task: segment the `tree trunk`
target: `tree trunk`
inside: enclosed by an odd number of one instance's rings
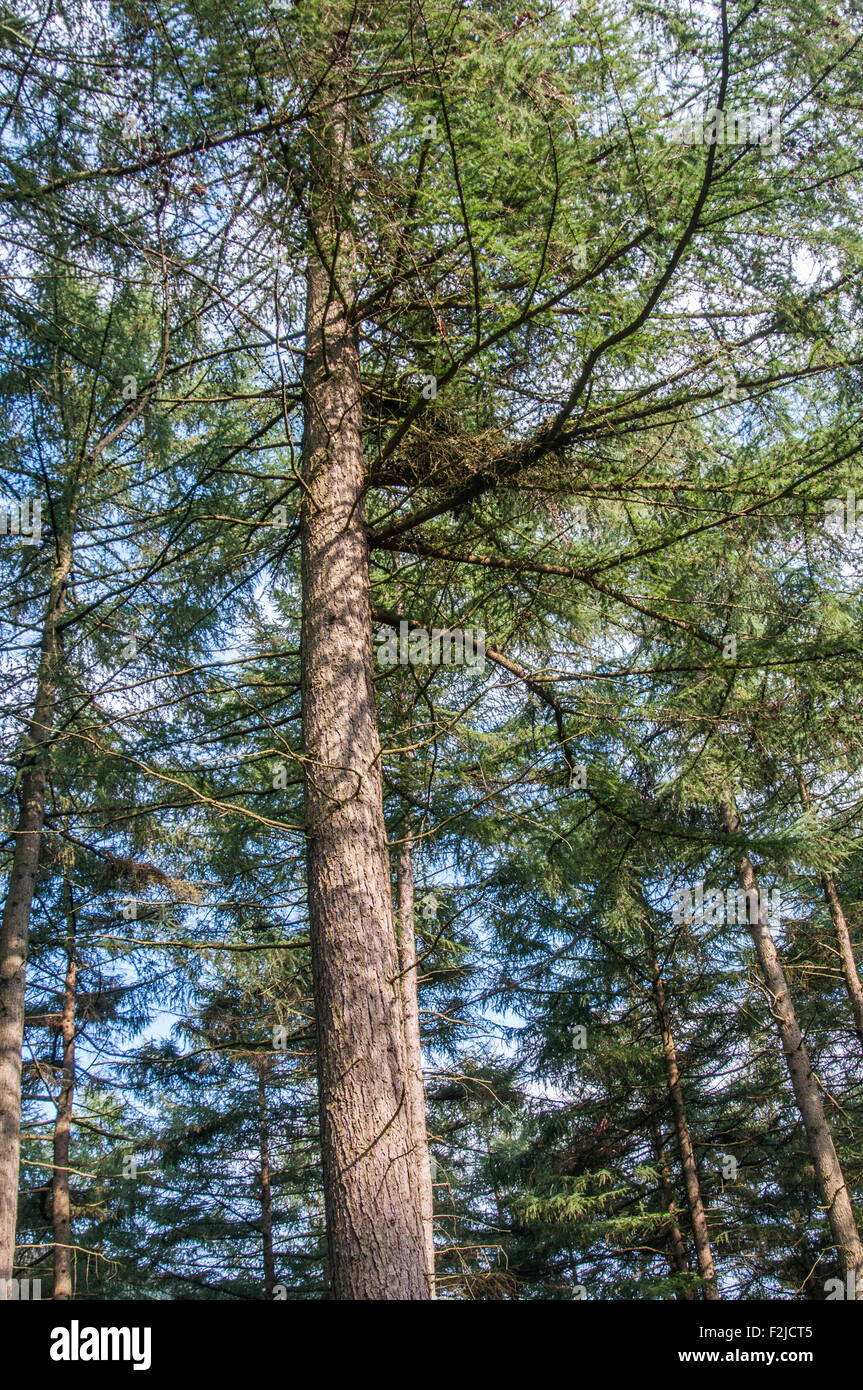
[[[854,1028],[862,1049],[863,1047],[863,987],[856,963],[849,929],[841,904],[833,875],[828,872],[822,872],[820,876],[825,898],[829,909],[839,952],[845,985],[851,1006]]]
[[[272,1232],[272,1202],[269,1145],[269,1131],[266,1099],[265,1070],[263,1066],[258,1070],[258,1097],[260,1144],[260,1185],[262,1241],[265,1295],[268,1299],[272,1299],[276,1282]]]
[[[400,853],[398,867],[398,932],[400,987],[405,1036],[408,1095],[407,1101],[415,1166],[415,1186],[419,1198],[425,1238],[425,1255],[431,1297],[434,1297],[435,1250],[434,1243],[433,1193],[426,1127],[426,1108],[418,1002],[418,972],[416,951],[413,861],[413,843],[406,838]]]
[[[654,1114],[651,1124],[654,1152],[659,1172],[661,1198],[669,1217],[669,1262],[673,1273],[683,1275],[690,1273],[683,1237],[678,1223],[675,1196],[658,1117]],[[696,1301],[695,1291],[689,1288],[684,1290],[680,1296],[684,1301]]]
[[[10,1296],[14,1254],[20,1143],[21,1088],[21,1062],[24,1030],[25,980],[31,910],[39,863],[46,797],[46,748],[53,734],[55,685],[58,652],[57,627],[65,608],[66,588],[71,562],[71,542],[68,538],[60,543],[52,578],[42,638],[35,704],[20,762],[19,816],[16,828],[14,853],[0,935],[0,1298]]]
[[[63,1057],[61,1086],[58,1100],[53,1142],[52,1213],[54,1251],[54,1300],[68,1300],[72,1298],[72,1240],[69,1171],[70,1142],[75,1082],[75,1022],[77,965],[75,935],[75,910],[71,887],[67,882],[64,886],[66,898],[67,934],[67,964],[61,1022]]]
[[[857,967],[849,930],[832,873],[826,871],[819,874],[825,898],[830,914],[839,953],[845,986],[850,1002],[854,1028],[863,1049],[863,987]],[[807,811],[810,806],[809,791],[801,774],[799,780],[802,804]]]
[[[739,883],[745,893],[758,893],[758,910],[750,928],[764,982],[771,997],[771,1012],[777,1024],[797,1104],[804,1126],[822,1203],[825,1208],[844,1274],[854,1273],[858,1299],[863,1299],[863,1252],[847,1188],[827,1122],[819,1086],[811,1067],[781,962],[771,935],[767,915],[762,906],[758,882],[751,862],[744,852],[737,861]],[[727,795],[720,804],[720,820],[727,833],[734,834],[741,832],[742,824],[732,798]]]
[[[708,1300],[718,1300],[720,1296],[717,1285],[708,1228],[694,1153],[684,1102],[676,1053],[665,992],[655,948],[650,944],[650,960],[657,1017],[660,1029],[665,1059],[668,1089],[680,1154],[684,1186],[696,1250],[699,1271],[703,1280],[704,1297]]]
[[[351,197],[351,124],[346,102],[334,89],[345,78],[349,60],[337,41],[330,55],[329,75],[319,90],[320,111],[310,119],[312,156],[304,393],[302,548],[302,684],[308,889],[316,1020],[322,1151],[332,1291],[337,1300],[429,1299],[430,1295],[421,1204],[416,1188],[403,1024],[374,692],[367,539],[363,498],[359,350],[345,305],[350,303],[355,253],[346,213]]]

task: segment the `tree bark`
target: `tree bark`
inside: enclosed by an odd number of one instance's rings
[[[423,1226],[425,1255],[431,1297],[434,1297],[435,1252],[434,1239],[433,1190],[427,1138],[425,1089],[422,1062],[418,996],[418,973],[416,949],[413,861],[413,843],[407,838],[401,849],[398,866],[398,934],[400,985],[405,1037],[408,1095],[408,1110],[415,1167],[415,1184],[420,1203]]]
[[[349,68],[342,40],[336,40],[329,56],[329,74],[320,88],[318,113],[311,118],[310,241],[307,280],[302,516],[302,688],[308,889],[315,1005],[323,1167],[332,1291],[337,1300],[429,1299],[430,1295],[421,1204],[416,1188],[398,964],[374,694],[367,535],[364,514],[359,353],[346,305],[350,303],[355,255],[347,211],[351,198],[351,121],[346,101],[341,94]]]
[[[711,1301],[720,1299],[697,1167],[686,1113],[674,1040],[663,982],[655,949],[651,942],[650,949],[650,961],[657,1018],[661,1034],[666,1067],[668,1090],[680,1154],[684,1186],[693,1234],[699,1271],[703,1281],[704,1298]]]
[[[265,1294],[269,1300],[273,1297],[276,1281],[272,1231],[272,1201],[269,1144],[269,1131],[266,1096],[265,1071],[263,1065],[258,1072],[258,1095],[260,1150],[260,1188],[262,1244]]]
[[[71,886],[68,882],[63,886],[66,897],[67,936],[67,963],[61,1021],[61,1033],[63,1052],[62,1075],[53,1139],[52,1218],[54,1250],[54,1300],[69,1300],[73,1297],[72,1278],[72,1237],[69,1174],[70,1143],[75,1083],[76,993],[77,959],[76,952],[75,909]]]
[[[659,1172],[661,1198],[669,1217],[669,1239],[668,1256],[672,1273],[686,1275],[690,1272],[684,1241],[677,1217],[675,1196],[658,1117],[654,1115],[651,1124],[654,1152]],[[697,1301],[694,1289],[685,1289],[680,1296],[685,1301]]]
[[[854,1029],[863,1050],[863,988],[856,964],[849,928],[841,904],[833,875],[825,870],[820,876],[825,898],[831,917],[840,957],[844,981],[851,1007]]]
[[[10,1296],[14,1254],[20,1145],[21,1089],[21,1064],[24,1028],[26,964],[32,903],[38,870],[46,801],[46,754],[53,732],[58,645],[57,628],[65,610],[66,590],[72,555],[71,528],[60,542],[51,582],[43,630],[34,711],[26,736],[20,764],[19,816],[16,828],[13,859],[0,934],[0,1298]]]
[[[763,979],[771,998],[771,1011],[777,1025],[796,1101],[803,1123],[820,1193],[844,1274],[853,1273],[857,1299],[863,1299],[863,1252],[847,1188],[826,1118],[818,1082],[814,1076],[780,959],[771,934],[767,915],[762,906],[758,882],[750,858],[744,852],[737,860],[738,880],[745,893],[755,891],[759,905],[755,921],[749,924]],[[720,804],[720,820],[727,834],[737,834],[743,829],[733,798],[725,796]]]
[[[856,962],[850,933],[832,873],[825,871],[819,875],[833,926],[846,990],[850,1002],[854,1028],[863,1049],[863,988]],[[810,799],[806,783],[800,774],[799,781],[802,804],[807,811],[810,806]]]

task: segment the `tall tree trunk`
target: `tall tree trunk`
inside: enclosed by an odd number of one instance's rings
[[[669,1217],[668,1235],[669,1239],[668,1257],[672,1272],[676,1274],[686,1275],[690,1273],[684,1242],[677,1217],[675,1196],[658,1116],[654,1113],[651,1124],[654,1153],[659,1173],[661,1199]],[[697,1301],[694,1289],[686,1288],[680,1296],[684,1301]]]
[[[819,875],[833,926],[846,990],[850,1002],[854,1027],[859,1041],[863,1049],[863,988],[856,962],[850,933],[832,873],[825,871]],[[807,784],[800,773],[799,782],[802,804],[807,811],[811,805]]]
[[[340,39],[329,53],[329,74],[319,90],[319,113],[310,119],[312,155],[304,392],[302,547],[302,683],[308,888],[316,1019],[322,1150],[332,1292],[337,1300],[429,1299],[430,1295],[421,1204],[416,1188],[398,963],[374,693],[367,537],[364,512],[359,353],[349,312],[355,253],[347,213],[351,198],[351,126],[348,106],[336,86],[348,84],[349,63]]]
[[[258,1071],[258,1098],[260,1145],[260,1186],[262,1242],[265,1292],[267,1298],[272,1299],[276,1282],[272,1230],[272,1202],[269,1145],[269,1131],[266,1096],[265,1068],[262,1064]]]
[[[738,880],[745,893],[757,893],[758,910],[750,927],[763,979],[771,997],[771,1012],[776,1021],[792,1085],[815,1169],[818,1187],[845,1276],[853,1273],[857,1299],[863,1299],[863,1252],[847,1188],[826,1118],[819,1086],[811,1067],[781,962],[771,935],[767,914],[762,903],[757,879],[749,857],[744,853],[737,858]],[[731,795],[722,798],[719,818],[727,834],[738,834],[742,829],[742,823]]]
[[[42,637],[34,711],[24,743],[20,766],[19,813],[7,896],[0,931],[0,1298],[10,1296],[14,1254],[20,1145],[21,1089],[21,1065],[24,1025],[26,964],[33,895],[38,872],[46,799],[46,748],[53,734],[55,689],[58,652],[57,628],[65,610],[66,590],[72,555],[70,532],[60,542],[52,577]]]
[[[825,870],[820,876],[826,902],[830,913],[839,952],[844,980],[851,1007],[854,1029],[863,1050],[863,987],[856,963],[849,929],[841,904],[833,875]]]
[[[405,1037],[407,1076],[407,1101],[415,1167],[415,1186],[420,1202],[425,1240],[425,1254],[431,1297],[434,1297],[435,1252],[434,1239],[433,1190],[427,1138],[425,1089],[423,1076],[418,999],[418,973],[416,949],[413,861],[413,842],[407,838],[401,849],[398,865],[398,936],[400,985]]]
[[[58,1099],[53,1141],[52,1216],[54,1251],[54,1300],[68,1300],[72,1298],[72,1237],[69,1180],[70,1143],[75,1084],[76,990],[77,960],[76,952],[75,909],[71,886],[67,881],[64,885],[66,900],[67,938],[67,963],[61,1021],[63,1056],[61,1086]]]
[[[704,1297],[708,1300],[718,1300],[720,1296],[717,1285],[708,1228],[692,1141],[686,1113],[674,1040],[663,982],[654,945],[650,942],[650,961],[657,1018],[661,1034],[665,1061],[669,1096],[679,1148],[684,1186],[693,1234],[699,1271],[703,1281]]]

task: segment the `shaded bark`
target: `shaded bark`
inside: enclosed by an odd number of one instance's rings
[[[686,1275],[690,1273],[685,1245],[678,1221],[675,1196],[658,1117],[654,1115],[651,1126],[654,1152],[660,1179],[660,1193],[662,1202],[669,1217],[668,1234],[668,1256],[672,1273]],[[696,1301],[697,1297],[694,1289],[685,1289],[680,1296],[684,1301]]]
[[[771,1011],[777,1025],[798,1109],[800,1113],[815,1171],[818,1188],[844,1274],[854,1273],[858,1299],[863,1298],[863,1252],[847,1188],[826,1118],[819,1085],[813,1073],[780,958],[774,944],[753,866],[747,854],[736,855],[739,884],[745,893],[757,893],[758,909],[750,928],[764,982],[770,995]],[[725,796],[720,804],[720,821],[727,834],[738,834],[742,829],[742,823],[731,796]]]
[[[833,875],[824,871],[820,876],[825,898],[831,917],[840,958],[843,977],[851,1008],[854,1027],[858,1040],[863,1049],[863,988],[856,964],[849,928],[841,904]]]
[[[424,1250],[431,1294],[434,1298],[435,1249],[434,1244],[433,1191],[427,1136],[425,1087],[423,1074],[418,999],[418,973],[416,947],[414,901],[413,843],[407,838],[401,849],[398,865],[398,936],[400,985],[405,1037],[409,1120],[415,1166],[415,1184],[420,1204],[424,1235]]]
[[[0,1298],[10,1293],[14,1255],[20,1144],[21,1095],[21,1063],[24,1028],[26,965],[32,904],[38,871],[45,812],[47,749],[53,734],[57,662],[59,654],[57,629],[65,610],[67,584],[72,556],[70,532],[60,541],[53,571],[42,635],[35,702],[19,765],[19,812],[7,895],[0,932]]]
[[[75,1047],[76,1029],[75,1020],[77,963],[75,933],[75,909],[71,886],[67,882],[64,886],[67,922],[67,962],[61,1018],[61,1034],[63,1053],[61,1086],[58,1098],[53,1140],[52,1213],[54,1256],[53,1300],[69,1300],[73,1297],[72,1276],[72,1238],[69,1172],[70,1143],[75,1084]]]
[[[272,1233],[272,1201],[269,1144],[269,1130],[266,1094],[265,1071],[262,1066],[258,1073],[258,1094],[260,1153],[260,1190],[262,1245],[265,1293],[267,1298],[272,1299],[276,1283],[275,1266]]]
[[[310,235],[307,281],[302,514],[302,689],[309,914],[316,1016],[322,1151],[332,1291],[336,1299],[429,1299],[430,1293],[420,1201],[416,1187],[399,974],[374,693],[367,536],[364,516],[359,355],[349,313],[355,253],[346,212],[352,196],[350,114],[337,86],[346,79],[348,60],[338,41],[329,53],[329,72],[320,89],[318,113],[311,118]]]
[[[650,959],[656,1013],[661,1035],[665,1060],[668,1090],[680,1155],[684,1187],[696,1251],[697,1263],[703,1282],[704,1297],[708,1300],[718,1300],[720,1296],[717,1285],[707,1222],[681,1084],[675,1044],[672,1032],[664,986],[655,949],[651,943]]]

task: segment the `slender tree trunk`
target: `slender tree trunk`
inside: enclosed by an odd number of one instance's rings
[[[431,1297],[434,1297],[435,1251],[434,1242],[433,1191],[427,1136],[425,1088],[423,1075],[418,998],[418,973],[416,949],[413,860],[413,843],[407,838],[401,849],[398,866],[398,934],[400,985],[405,1037],[408,1089],[408,1108],[415,1167],[415,1185],[421,1206],[426,1261]]]
[[[685,1245],[678,1221],[674,1191],[658,1118],[655,1114],[652,1120],[652,1133],[654,1153],[659,1172],[661,1199],[669,1217],[669,1247],[668,1252],[669,1262],[673,1273],[685,1275],[690,1273]],[[695,1291],[688,1287],[681,1293],[681,1298],[686,1301],[697,1301]]]
[[[272,1230],[272,1203],[269,1146],[269,1131],[266,1096],[265,1070],[262,1066],[258,1072],[258,1096],[260,1147],[260,1185],[262,1241],[265,1295],[268,1299],[272,1299],[276,1282]]]
[[[46,747],[53,734],[55,688],[58,653],[57,626],[64,613],[67,581],[71,564],[71,539],[61,541],[52,577],[42,637],[35,704],[20,763],[19,815],[7,896],[0,931],[0,1298],[10,1297],[14,1254],[20,1145],[21,1065],[24,1025],[26,963],[33,896],[38,869],[46,799]]]
[[[819,875],[833,926],[846,990],[850,1002],[854,1027],[860,1044],[863,1049],[863,988],[856,962],[850,933],[832,873],[825,871]],[[802,804],[808,810],[810,805],[808,789],[801,774],[799,780]]]
[[[348,80],[349,62],[337,39],[329,55],[329,74],[319,91],[320,113],[310,119],[312,154],[304,391],[302,550],[302,682],[308,887],[315,1004],[323,1166],[332,1288],[336,1300],[428,1299],[430,1295],[421,1202],[416,1187],[398,960],[382,794],[381,758],[374,695],[367,536],[364,513],[359,354],[346,306],[351,302],[354,250],[346,212],[351,200],[351,123],[346,101],[335,88]]]
[[[849,928],[841,904],[833,875],[825,870],[820,876],[826,902],[830,913],[839,952],[844,980],[851,1007],[854,1028],[862,1049],[863,1047],[863,988],[856,964]]]
[[[61,1032],[63,1052],[62,1077],[53,1137],[52,1214],[54,1252],[54,1300],[68,1300],[72,1298],[72,1237],[69,1174],[70,1140],[75,1086],[76,990],[77,965],[75,931],[75,909],[71,886],[68,882],[63,886],[66,897],[67,936],[67,963],[61,1021]]]
[[[863,1299],[863,1252],[847,1188],[826,1118],[819,1086],[812,1070],[781,962],[771,935],[767,914],[762,905],[758,882],[751,862],[745,852],[737,859],[739,884],[745,893],[756,892],[759,906],[750,928],[764,982],[771,997],[771,1012],[776,1021],[792,1085],[815,1169],[817,1183],[844,1274],[854,1273],[858,1299]],[[732,797],[726,796],[720,804],[720,820],[727,833],[734,834],[741,832],[742,824]]]
[[[718,1300],[720,1296],[717,1285],[708,1228],[692,1141],[686,1113],[674,1040],[663,982],[655,949],[651,942],[650,949],[650,961],[653,980],[655,1006],[662,1039],[669,1095],[680,1153],[684,1186],[693,1234],[699,1271],[703,1281],[704,1297],[708,1300]]]

